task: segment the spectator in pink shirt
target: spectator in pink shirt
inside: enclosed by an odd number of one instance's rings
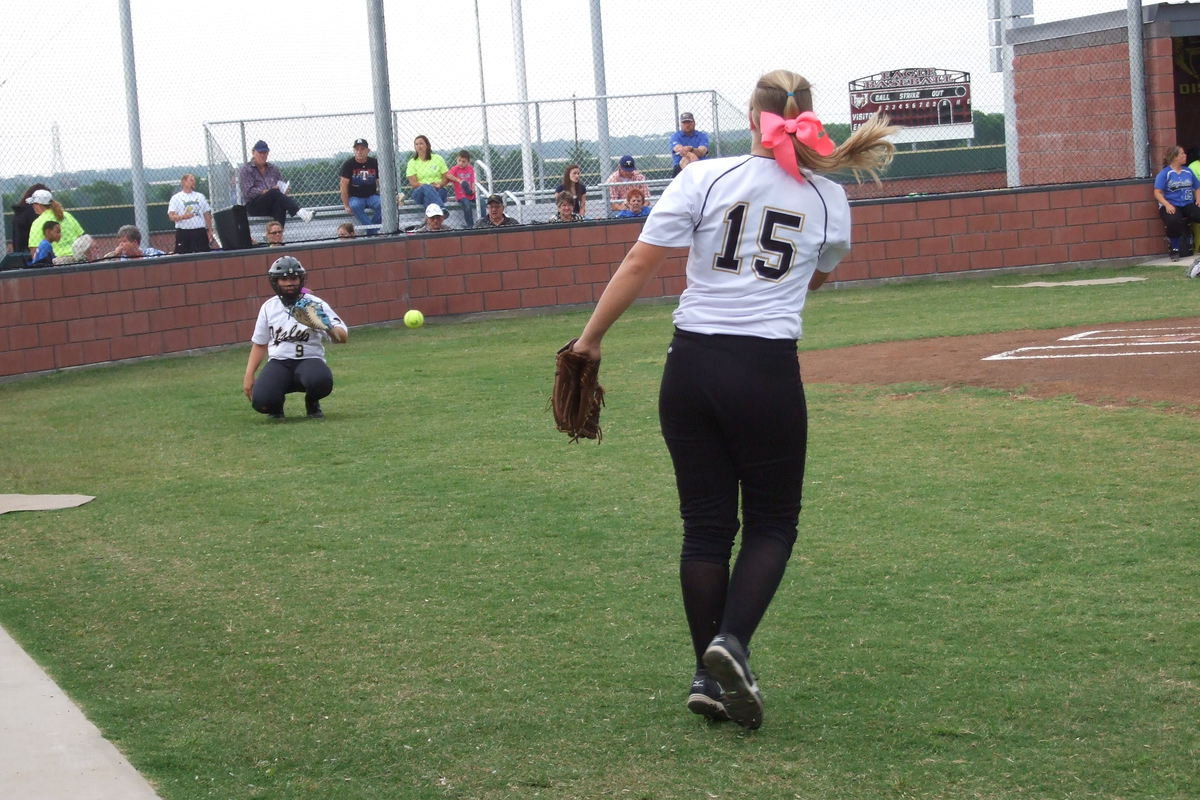
[[[618,169],[611,174],[606,181],[609,185],[610,209],[610,216],[627,209],[626,198],[630,190],[636,187],[641,190],[648,206],[650,197],[650,193],[645,175],[636,170],[635,159],[630,155],[624,155],[619,160]]]
[[[472,228],[475,222],[475,192],[476,176],[472,163],[471,154],[465,149],[457,153],[456,164],[448,170],[447,176],[454,184],[455,199],[460,203],[463,213],[466,228]]]

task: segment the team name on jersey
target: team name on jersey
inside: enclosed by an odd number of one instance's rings
[[[269,328],[272,345],[277,345],[283,342],[308,342],[313,331],[307,327],[296,323],[287,329],[271,327]]]

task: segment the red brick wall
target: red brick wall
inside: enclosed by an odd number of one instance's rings
[[[264,272],[281,251],[265,249],[224,254],[0,273],[0,377],[248,341],[258,308],[269,292]],[[408,308],[419,308],[435,322],[439,316],[594,303],[641,228],[633,221],[508,230],[288,247],[310,270],[309,285],[353,325],[397,321]],[[1163,251],[1162,229],[1143,181],[1097,185],[855,202],[854,250],[833,275],[836,280],[849,281],[1148,256]],[[644,292],[646,297],[677,296],[683,289],[684,250],[672,256]]]
[[[1189,146],[1191,142],[1178,142],[1173,54],[1171,38],[1156,38],[1145,41],[1147,122],[1150,142],[1150,167],[1155,172],[1162,167],[1162,156],[1168,147],[1178,144]]]
[[[1126,179],[1133,173],[1131,99],[1127,42],[1081,46],[1068,36],[1059,50],[1015,55],[1013,71],[1018,122],[1020,180],[1023,185],[1061,184],[1085,178],[1098,181]],[[1147,38],[1143,46],[1151,168],[1157,171],[1165,148],[1177,142],[1171,37]]]
[[[936,176],[923,178],[908,178],[887,180],[879,187],[872,181],[866,179],[860,184],[853,183],[844,185],[848,197],[853,200],[900,197],[913,193],[925,195],[982,191],[1007,187],[1007,177],[1005,171]]]
[[[1013,73],[1018,126],[1020,179],[1023,185],[1058,184],[1079,180],[1083,172],[1088,179],[1107,180],[1126,178],[1132,173],[1132,117],[1127,43],[1067,48],[1059,50],[1015,56]],[[1155,60],[1147,52],[1147,62]]]

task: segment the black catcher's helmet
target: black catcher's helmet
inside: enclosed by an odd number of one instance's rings
[[[305,280],[306,270],[297,258],[290,256],[283,256],[273,262],[267,273],[272,288],[285,304],[291,305],[299,299]],[[300,283],[293,292],[283,293],[279,287],[278,279],[285,276],[299,276]]]

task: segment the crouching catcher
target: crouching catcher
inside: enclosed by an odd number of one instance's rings
[[[252,345],[245,372],[243,391],[255,410],[274,419],[283,419],[286,393],[304,392],[306,413],[309,418],[324,418],[320,402],[333,391],[333,375],[325,360],[325,340],[342,344],[348,340],[348,329],[330,305],[304,289],[306,271],[299,260],[289,255],[274,261],[267,274],[275,296],[265,302],[260,309],[251,341]],[[265,358],[268,362],[256,379],[255,374]]]

